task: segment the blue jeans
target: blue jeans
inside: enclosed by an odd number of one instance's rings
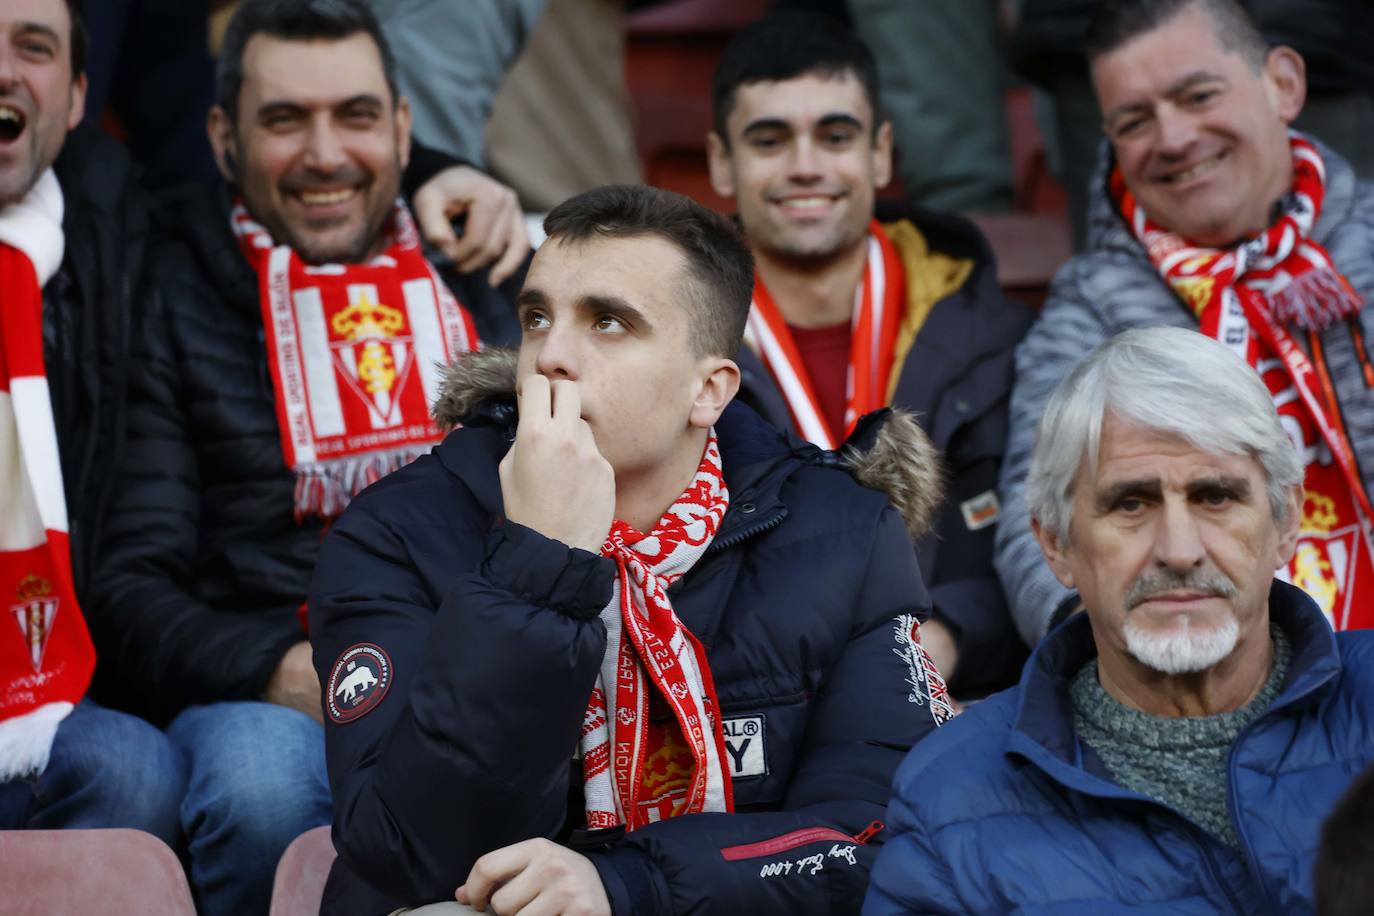
[[[185,709],[167,729],[168,736],[189,762],[189,784],[180,815],[189,846],[191,880],[203,916],[267,914],[276,866],[289,843],[302,832],[331,822],[331,798],[326,774],[322,726],[300,711],[262,702],[222,702]]]
[[[156,835],[175,850],[180,848],[179,808],[187,785],[185,761],[161,732],[141,719],[101,707],[90,700],[82,700],[58,726],[46,769],[40,775],[16,779],[0,785],[0,829],[135,828]]]

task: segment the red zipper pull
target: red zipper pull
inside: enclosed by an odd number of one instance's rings
[[[865,845],[877,834],[886,828],[883,822],[875,820],[869,824],[866,828],[854,837],[854,840],[861,845]]]

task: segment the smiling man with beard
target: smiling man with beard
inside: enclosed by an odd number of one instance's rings
[[[479,274],[463,274],[451,291],[423,254],[409,209],[398,196],[410,150],[408,102],[397,92],[393,62],[375,18],[362,0],[246,0],[227,30],[207,129],[225,181],[185,191],[163,214],[167,240],[152,259],[148,321],[136,331],[126,450],[103,542],[93,632],[104,656],[104,682],[122,703],[163,724],[190,764],[190,789],[182,809],[194,886],[205,914],[266,912],[275,863],[295,835],[329,821],[330,799],[324,766],[320,687],[311,664],[302,608],[323,533],[359,490],[430,449],[442,436],[429,418],[440,366],[477,345],[472,311],[509,313],[511,304]]]
[[[895,834],[879,858],[864,913],[1123,912],[1312,912],[1312,870],[1324,819],[1349,783],[1374,756],[1374,632],[1333,633],[1317,604],[1300,589],[1273,578],[1292,558],[1305,509],[1302,462],[1262,380],[1228,348],[1188,329],[1156,328],[1125,332],[1097,349],[1054,391],[1037,430],[1027,489],[1034,535],[1057,580],[1080,596],[1085,609],[1041,641],[1015,688],[980,703],[914,750],[898,773],[890,823]]]

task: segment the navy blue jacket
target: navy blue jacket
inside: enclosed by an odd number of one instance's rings
[[[334,840],[339,856],[325,893],[324,913],[374,913],[451,898],[479,855],[531,837],[551,837],[588,853],[598,868],[616,913],[826,913],[858,910],[875,850],[854,837],[883,817],[892,775],[904,752],[938,723],[923,676],[902,654],[913,620],[925,618],[929,605],[903,519],[880,492],[863,487],[827,453],[780,433],[743,405],[731,405],[716,427],[732,504],[708,553],[670,592],[676,612],[706,648],[725,722],[737,813],[682,816],[624,834],[582,831],[581,779],[571,761],[607,637],[598,615],[612,595],[613,562],[503,521],[498,465],[514,433],[514,406],[489,404],[431,454],[378,483],[356,499],[325,540],[310,597],[315,666],[327,691],[368,708],[365,714],[326,708],[327,760],[335,801]],[[391,669],[385,677],[363,658],[364,645],[383,651]],[[366,661],[372,673],[358,674],[343,661]]]
[[[891,404],[913,414],[942,456],[945,470],[945,501],[930,532],[916,541],[921,572],[932,596],[934,616],[949,628],[959,652],[959,663],[950,685],[956,696],[977,696],[1012,685],[1027,655],[993,566],[996,513],[970,524],[963,507],[996,505],[995,495],[1008,434],[1008,407],[1014,376],[1013,351],[1035,318],[1031,308],[1005,298],[998,283],[995,257],[978,227],[959,215],[884,202],[875,215],[882,222],[911,221],[933,251],[974,262],[972,273],[960,288],[934,304],[905,356]],[[792,419],[780,390],[756,355],[745,347],[738,358],[742,374],[740,398],[776,425],[790,429]]]
[[[867,915],[983,913],[1063,914],[1156,913],[1304,914],[1313,912],[1311,874],[1322,822],[1353,778],[1374,759],[1374,632],[1332,633],[1320,611],[1302,591],[1275,581],[1270,597],[1270,615],[1292,641],[1293,659],[1278,699],[1238,736],[1229,757],[1229,811],[1242,848],[1235,852],[1176,811],[1116,784],[1074,731],[1068,689],[1073,676],[1096,654],[1087,617],[1079,614],[1046,637],[1028,663],[1019,686],[976,705],[907,757],[898,774],[889,825],[894,834],[879,857],[863,912]]]

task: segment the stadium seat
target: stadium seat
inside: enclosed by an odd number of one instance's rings
[[[322,895],[329,871],[336,856],[328,826],[322,826],[305,832],[292,841],[279,862],[276,870],[269,916],[315,916],[319,912]]]
[[[54,831],[42,830],[0,831],[0,883],[4,900],[3,911],[10,916],[49,916],[53,914],[78,914],[96,916],[137,913],[147,916],[195,916],[195,909],[182,866],[173,851],[153,835],[133,829],[83,829]]]

